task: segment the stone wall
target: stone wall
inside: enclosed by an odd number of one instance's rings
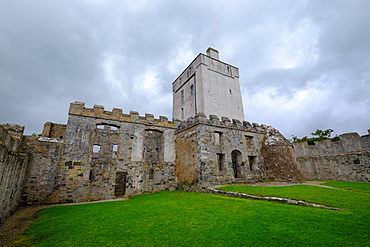
[[[306,179],[342,180],[345,181],[370,182],[370,135],[360,136],[356,133],[348,133],[339,136],[341,141],[336,141],[326,140],[318,142],[314,142],[314,145],[310,145],[306,142],[294,143],[294,155],[298,163],[298,166]]]
[[[20,204],[43,204],[54,203],[58,202],[51,198],[52,192],[59,188],[54,187],[56,175],[57,177],[58,166],[60,166],[60,161],[63,144],[62,140],[50,138],[33,136],[24,136],[21,148],[22,148],[22,152],[29,154],[29,158],[27,172],[25,177],[24,186]]]
[[[262,153],[264,160],[266,172],[266,180],[277,181],[302,182],[304,181],[304,176],[298,168],[298,164],[294,156],[292,145],[290,143],[280,132],[275,129],[271,127],[265,127],[266,135],[265,145],[263,146]]]
[[[195,117],[189,119],[185,122],[181,122],[176,133],[176,153],[177,157],[176,172],[176,176],[180,182],[197,183],[202,187],[210,185],[233,183],[249,183],[268,179],[282,181],[302,181],[303,177],[298,168],[292,152],[292,148],[288,141],[274,128],[262,125],[252,124],[246,121],[242,122],[235,120],[231,121],[227,118],[223,117],[220,122],[220,119],[212,114],[208,120],[204,114],[199,114]]]
[[[142,118],[136,111],[129,114],[123,114],[121,109],[115,109],[111,112],[107,111],[101,106],[94,106],[94,108],[85,108],[83,103],[75,102],[70,105],[68,122],[63,137],[62,152],[60,159],[55,156],[56,163],[52,163],[45,169],[53,170],[49,174],[55,177],[52,192],[47,196],[46,201],[51,203],[76,202],[108,199],[123,195],[130,196],[168,189],[172,190],[176,188],[175,169],[175,145],[174,137],[175,125],[164,117],[157,119],[151,114],[146,114]],[[44,173],[39,168],[35,167],[35,173]],[[53,138],[46,138],[46,142],[50,143]],[[51,125],[45,125],[48,129]],[[50,190],[48,186],[48,194]]]
[[[24,128],[23,126],[8,124],[1,124],[0,127],[0,198],[0,223],[17,208],[20,199],[27,166],[28,155],[20,152],[19,150],[23,134]]]

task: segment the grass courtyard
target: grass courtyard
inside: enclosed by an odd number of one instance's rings
[[[180,191],[172,192],[165,191],[159,193],[137,196],[127,201],[107,202],[101,203],[52,207],[40,212],[37,220],[18,241],[19,246],[157,246],[370,246],[370,184],[332,181],[328,181],[327,185],[341,189],[334,189],[305,185],[278,187],[246,186],[228,186],[221,189],[265,196],[275,196],[298,199],[344,209],[340,211],[310,207],[291,205],[283,203],[226,197],[208,194],[193,193]]]

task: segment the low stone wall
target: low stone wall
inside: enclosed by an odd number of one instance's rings
[[[18,150],[23,133],[24,127],[16,125],[0,125],[0,196],[0,223],[17,208],[21,195],[27,165],[28,155],[19,153]]]
[[[323,208],[327,208],[327,209],[343,211],[343,209],[331,207],[324,205],[306,202],[305,201],[286,198],[275,197],[271,197],[257,196],[243,193],[233,192],[224,191],[220,190],[203,188],[200,192],[203,193],[208,193],[212,194],[225,196],[239,198],[251,199],[258,200],[262,200],[279,202],[297,205],[309,206]]]

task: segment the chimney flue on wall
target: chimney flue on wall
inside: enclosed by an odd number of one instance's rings
[[[209,47],[206,52],[209,57],[219,60],[219,53],[216,49]]]

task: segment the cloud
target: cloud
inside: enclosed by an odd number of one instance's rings
[[[204,53],[209,46],[219,50],[221,60],[240,68],[241,83],[247,120],[271,125],[281,130],[288,138],[292,135],[304,136],[317,129],[331,128],[340,133],[354,131],[364,134],[369,127],[370,100],[368,96],[370,89],[370,33],[366,31],[369,24],[370,2],[358,0],[348,1],[292,1],[171,1],[167,0],[151,1],[106,1],[102,0],[52,1],[37,1],[27,2],[14,0],[3,3],[0,12],[0,105],[0,122],[10,122],[26,125],[26,133],[40,132],[44,122],[48,121],[66,123],[69,103],[76,100],[85,102],[90,107],[95,104],[105,105],[106,109],[123,108],[125,112],[133,110],[171,117],[172,107],[172,83],[199,52]]]

